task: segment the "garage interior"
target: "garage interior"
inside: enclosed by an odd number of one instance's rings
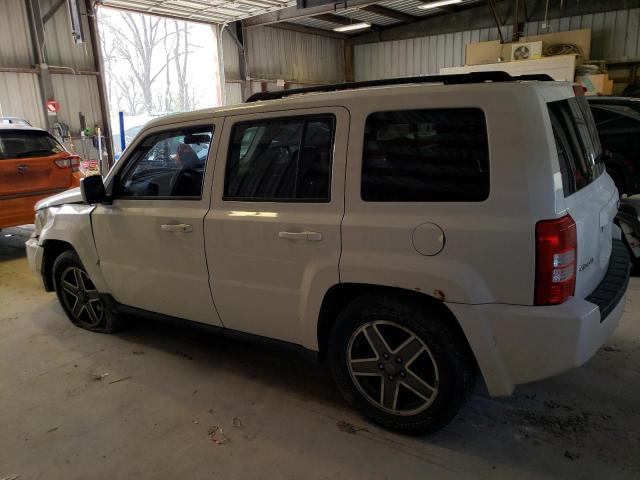
[[[28,225],[0,230],[0,479],[199,478],[447,478],[588,478],[631,479],[640,477],[640,280],[631,278],[625,314],[613,336],[586,365],[557,377],[518,387],[512,398],[490,398],[480,380],[470,401],[451,425],[425,438],[404,437],[370,424],[342,400],[325,367],[294,348],[267,341],[142,320],[117,335],[96,335],[71,325],[53,294],[43,292],[39,279],[28,270],[24,246],[34,227]],[[51,132],[64,128],[65,146],[102,163],[106,170],[114,161],[113,146],[107,141],[99,153],[91,136],[112,137],[119,127],[110,122],[95,11],[106,8],[208,24],[217,38],[224,105],[240,104],[253,93],[346,82],[446,73],[447,69],[469,66],[470,44],[516,42],[523,38],[588,30],[589,63],[597,65],[605,83],[584,85],[597,93],[616,96],[640,81],[640,0],[503,0],[464,0],[429,8],[424,0],[349,0],[337,3],[320,0],[73,0],[2,0],[0,7],[0,117],[18,117]],[[60,103],[56,112],[47,111],[47,100]]]

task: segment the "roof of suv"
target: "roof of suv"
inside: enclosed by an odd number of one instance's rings
[[[566,82],[559,82],[546,75],[529,75],[513,77],[505,72],[474,72],[467,74],[409,77],[325,85],[280,91],[262,92],[253,95],[244,103],[169,115],[152,120],[146,124],[143,130],[155,127],[202,119],[207,116],[225,116],[256,112],[269,108],[293,107],[300,108],[320,106],[328,101],[344,101],[349,99],[375,97],[388,95],[393,92],[404,91],[408,93],[423,92],[425,88],[444,87],[463,88],[467,86],[478,88],[498,88],[502,85],[527,84],[540,91],[547,101],[559,98],[559,87],[566,88],[573,84]]]
[[[20,124],[14,123],[0,123],[0,131],[13,131],[17,130],[38,131],[47,131],[40,128],[29,125]]]

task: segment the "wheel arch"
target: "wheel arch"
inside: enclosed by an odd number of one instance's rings
[[[475,356],[466,336],[458,320],[444,302],[433,296],[420,292],[397,287],[363,283],[340,283],[329,288],[325,294],[321,306],[317,326],[317,339],[320,360],[325,360],[328,347],[328,342],[331,329],[335,322],[339,312],[356,299],[366,294],[389,295],[411,302],[417,302],[430,309],[438,312],[448,319],[460,335],[467,347],[469,353],[475,361]]]
[[[42,264],[42,274],[45,290],[48,292],[54,291],[53,270],[53,265],[57,257],[64,252],[68,250],[76,251],[69,242],[52,239],[50,240],[45,240],[42,246],[44,250]]]

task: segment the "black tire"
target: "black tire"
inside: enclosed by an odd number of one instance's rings
[[[452,325],[452,320],[439,311],[402,296],[367,294],[350,303],[338,316],[330,333],[328,352],[331,370],[336,384],[347,401],[353,405],[367,417],[384,427],[412,435],[423,435],[440,429],[452,420],[470,396],[475,384],[476,366],[468,345],[456,325]],[[423,385],[434,383],[433,396],[427,401],[426,395],[420,397],[407,388],[404,383],[410,376],[424,379]],[[371,341],[367,339],[375,333],[383,332],[381,336],[387,342],[381,345],[391,348],[389,361],[376,354]],[[416,345],[420,352],[413,360],[394,356],[410,349],[397,344]],[[384,385],[390,385],[393,392],[392,408],[385,409]],[[364,373],[367,368],[380,369],[377,378],[375,373]],[[353,373],[349,364],[357,365],[357,369],[363,368],[362,372]],[[370,353],[354,354],[359,347],[363,352],[370,347]],[[369,365],[374,358],[381,362],[376,365]],[[373,396],[379,396],[380,402],[374,404]],[[406,361],[405,365],[392,363],[395,357],[396,363]],[[418,401],[423,401],[423,405],[418,408]],[[423,393],[428,391],[425,386]],[[430,362],[435,366],[429,367]]]
[[[53,263],[53,280],[56,293],[61,306],[72,323],[77,326],[93,332],[106,333],[112,333],[121,327],[122,323],[116,312],[111,309],[99,298],[97,290],[91,281],[76,252],[71,250],[67,250],[60,254]]]

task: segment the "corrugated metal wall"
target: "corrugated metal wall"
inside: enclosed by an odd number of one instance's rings
[[[45,25],[45,45],[48,63],[52,66],[56,65],[61,66],[70,67],[76,70],[94,70],[94,65],[93,61],[91,41],[89,35],[89,26],[85,15],[82,16],[82,20],[85,37],[85,43],[81,44],[74,44],[71,32],[70,20],[67,6],[63,5]],[[41,10],[43,14],[49,10],[56,0],[40,0]]]
[[[232,36],[230,29],[236,29],[232,26],[228,26],[223,30],[222,39],[222,49],[223,59],[225,78],[228,80],[236,80],[240,79],[240,59],[238,47]]]
[[[69,68],[69,74],[60,74],[52,75],[53,86],[55,97],[61,104],[58,120],[69,125],[76,134],[80,127],[79,111],[85,115],[88,127],[102,123],[97,80],[94,75],[72,75],[74,71],[94,71],[94,65],[86,15],[83,15],[84,29],[87,44],[75,44],[72,39],[69,15],[66,5],[62,5],[45,25],[45,46],[48,65]],[[0,0],[0,67],[28,69],[35,67],[28,25],[28,18],[25,0]],[[45,116],[37,73],[0,72],[0,114],[7,116],[16,116],[26,118],[35,126],[46,128]],[[43,16],[56,1],[52,0],[40,0]]]
[[[343,41],[339,39],[297,32],[279,28],[261,27],[248,29],[245,35],[246,54],[251,78],[260,79],[282,79],[293,82],[311,84],[340,82],[344,80],[344,64]]]
[[[25,27],[28,23],[25,2],[24,0],[0,0],[2,3],[1,7],[2,11],[0,15],[0,66],[11,67],[31,67],[32,63],[31,60],[32,54],[30,38],[28,31]]]
[[[542,22],[532,22],[525,25],[525,35],[534,35],[550,32],[556,32],[584,28],[592,28],[592,38],[591,59],[603,59],[619,61],[640,60],[640,8],[622,10],[593,14],[561,18],[548,21],[550,29],[546,30],[542,29]]]
[[[355,72],[356,80],[363,80],[402,76],[439,73],[439,68],[464,65],[464,47],[467,43],[499,39],[497,28],[486,28],[403,40],[383,42],[355,46],[354,53]],[[624,60],[640,59],[640,9],[631,9],[548,20],[549,28],[544,31],[541,27],[542,22],[533,22],[525,24],[525,35],[530,35],[584,28],[592,28],[592,44],[591,59]],[[511,38],[512,30],[510,26],[503,29],[504,38]]]
[[[42,128],[45,127],[45,123],[44,112],[41,103],[40,90],[36,74],[24,73],[16,73],[0,72],[0,116],[13,116],[28,119],[32,125]]]
[[[97,78],[92,75],[52,75],[53,88],[56,95],[56,99],[60,102],[60,109],[58,113],[58,118],[68,124],[74,132],[79,131],[81,126],[79,116],[80,111],[85,116],[86,126],[91,127],[102,124]]]

